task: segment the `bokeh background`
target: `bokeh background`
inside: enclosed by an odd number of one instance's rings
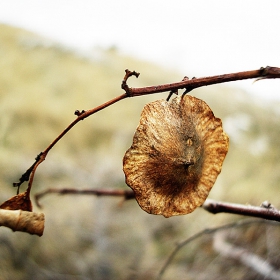
[[[73,111],[92,108],[122,93],[120,86],[126,68],[142,73],[138,79],[131,78],[128,85],[138,87],[179,81],[185,76],[204,76],[256,69],[265,65],[280,66],[278,52],[280,45],[278,31],[277,0],[265,4],[260,1],[236,1],[230,4],[222,1],[175,1],[133,2],[123,1],[112,3],[108,1],[80,1],[34,2],[8,1],[1,7],[0,44],[0,147],[1,201],[7,200],[17,191],[11,186],[33,162],[35,157],[75,118]],[[212,215],[199,208],[189,215],[166,219],[160,216],[149,215],[141,210],[135,201],[124,201],[120,198],[109,197],[48,195],[41,200],[44,209],[38,209],[34,204],[34,211],[43,211],[46,217],[45,233],[41,238],[0,227],[0,279],[155,279],[176,243],[206,228],[210,228],[244,218],[227,214]],[[258,205],[267,200],[279,209],[279,134],[279,80],[258,81],[245,81],[197,89],[191,94],[206,101],[217,117],[222,119],[224,127],[230,138],[230,148],[221,173],[209,197],[216,200]],[[166,93],[124,100],[79,123],[53,148],[36,173],[32,195],[48,188],[104,188],[127,189],[122,170],[122,157],[130,145],[144,104],[157,99],[166,98]],[[273,279],[261,275],[237,260],[225,257],[213,248],[214,235],[207,235],[191,243],[180,251],[165,273],[163,279]],[[261,257],[276,269],[280,267],[280,227],[265,225],[254,225],[228,231],[228,241]]]

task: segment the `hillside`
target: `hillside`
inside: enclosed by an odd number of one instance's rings
[[[0,148],[1,202],[16,194],[12,185],[33,162],[36,155],[41,151],[75,118],[74,111],[95,107],[122,93],[120,86],[126,68],[142,73],[138,79],[130,78],[129,86],[138,87],[180,81],[186,73],[179,73],[121,54],[115,47],[105,50],[96,48],[90,53],[79,53],[30,32],[0,24]],[[228,215],[213,216],[200,209],[189,215],[167,219],[149,215],[142,211],[134,201],[125,202],[120,207],[118,199],[80,196],[60,196],[50,195],[42,200],[47,221],[44,236],[40,239],[18,233],[13,234],[7,229],[1,229],[2,247],[0,272],[12,279],[27,279],[33,275],[34,279],[58,279],[63,274],[67,280],[79,276],[83,279],[133,279],[133,274],[138,275],[138,279],[150,278],[155,275],[173,247],[175,241],[180,240],[204,228],[234,220],[238,218]],[[279,167],[280,150],[278,139],[280,133],[279,104],[265,103],[236,88],[233,84],[213,86],[196,90],[191,94],[205,100],[217,116],[223,120],[224,128],[230,137],[230,149],[221,174],[209,196],[214,199],[258,205],[266,199],[279,208]],[[47,159],[38,169],[32,193],[51,187],[92,188],[127,188],[122,170],[122,157],[131,144],[141,111],[145,103],[161,98],[165,98],[166,94],[155,95],[124,100],[79,123],[50,153]],[[197,264],[202,265],[216,276],[229,266],[230,262],[223,265],[216,260],[214,269],[206,265],[215,254],[207,244],[193,244],[192,250],[202,250],[204,257],[196,257],[186,249],[172,269],[173,277],[180,277],[186,262],[195,273]],[[250,275],[250,270],[236,264],[237,279]],[[275,251],[280,241],[272,232],[276,247],[270,251],[272,263],[278,255]],[[248,235],[248,241],[254,247],[260,236]],[[14,269],[18,261],[21,265],[19,269]],[[265,249],[265,245],[261,246],[261,254]],[[17,257],[12,254],[15,249]],[[6,247],[2,243],[11,244]]]

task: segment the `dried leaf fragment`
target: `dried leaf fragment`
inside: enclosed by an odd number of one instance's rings
[[[30,198],[29,191],[24,192],[14,196],[6,201],[0,205],[0,226],[10,227],[14,231],[18,231],[27,232],[31,234],[35,234],[39,236],[43,236],[45,218],[43,213],[36,213],[32,212],[32,204]]]
[[[134,136],[132,145],[125,155],[123,161],[123,168],[126,178],[127,185],[133,189],[137,201],[141,208],[150,214],[160,214],[166,217],[190,213],[203,204],[216,180],[217,176],[221,171],[222,164],[227,153],[229,140],[227,135],[223,132],[221,119],[215,117],[208,105],[203,101],[189,95],[182,97],[176,97],[170,102],[160,100],[147,104],[142,111],[140,122]]]
[[[31,234],[35,234],[39,236],[43,236],[45,218],[43,213],[36,213],[27,211],[17,210],[12,210],[0,209],[0,226],[10,227],[13,231],[18,231],[27,232]]]
[[[14,196],[0,205],[0,209],[13,210],[17,210],[32,211],[32,205],[29,194],[27,191],[24,192]]]

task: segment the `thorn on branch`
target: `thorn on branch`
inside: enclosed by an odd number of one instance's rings
[[[130,89],[127,84],[127,81],[129,77],[134,76],[137,78],[139,77],[140,73],[139,73],[135,71],[131,71],[127,69],[126,68],[125,73],[126,73],[122,82],[121,87],[123,89],[124,89],[127,95],[130,96]]]

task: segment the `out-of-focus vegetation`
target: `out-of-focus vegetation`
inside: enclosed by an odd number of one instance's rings
[[[0,279],[154,279],[175,243],[205,228],[223,224],[243,217],[224,214],[212,215],[200,209],[188,215],[166,219],[160,216],[149,215],[141,210],[135,201],[123,202],[117,198],[85,196],[63,196],[49,195],[41,200],[46,218],[45,234],[40,238],[17,232],[13,234],[10,229],[0,228]],[[31,33],[0,24],[0,159],[1,189],[0,198],[2,202],[14,195],[16,190],[11,186],[33,162],[36,155],[41,151],[75,118],[73,111],[92,108],[122,93],[120,86],[126,68],[140,72],[140,77],[128,79],[129,86],[145,86],[180,81],[184,75],[192,73],[179,73],[120,54],[115,47],[105,50],[97,48],[86,54],[75,52]],[[222,171],[209,197],[218,200],[258,205],[266,199],[279,208],[280,152],[279,141],[280,129],[280,104],[263,102],[237,89],[220,85],[195,90],[192,94],[206,101],[218,117],[222,118],[225,131],[230,135],[230,149]],[[46,160],[38,169],[31,194],[50,187],[97,188],[127,188],[122,170],[122,156],[129,147],[144,104],[158,98],[166,98],[166,94],[127,99],[116,104],[79,123],[51,151]],[[164,279],[263,279],[255,272],[236,261],[224,258],[213,250],[211,235],[194,242],[181,251],[167,271]],[[231,231],[231,241],[261,256],[279,268],[280,227],[258,226]]]

